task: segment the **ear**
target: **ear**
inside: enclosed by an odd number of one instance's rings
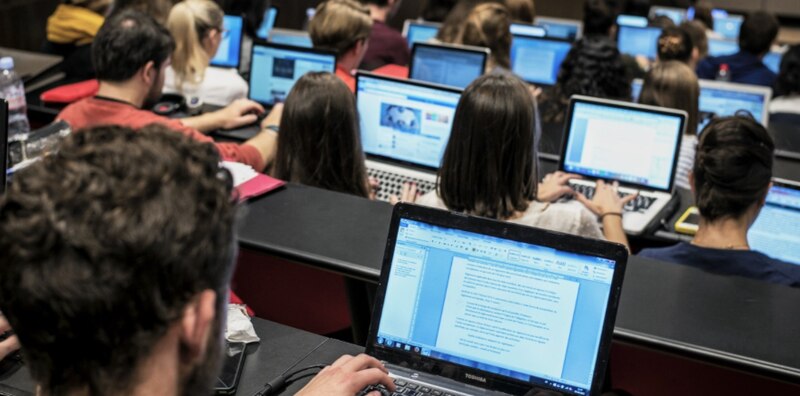
[[[763,207],[766,203],[766,199],[769,192],[772,188],[773,186],[773,182],[770,182],[768,187],[766,191],[763,196],[759,199],[758,204],[758,206],[759,208]]]
[[[159,70],[155,67],[155,63],[152,61],[148,61],[142,68],[140,71],[141,79],[149,85],[152,85],[156,80],[158,76]]]
[[[688,180],[692,194],[692,196],[696,196],[696,192],[694,176],[692,169],[688,173]]]
[[[180,324],[180,340],[186,354],[184,358],[194,362],[202,359],[205,355],[208,342],[208,337],[215,336],[211,333],[213,329],[214,318],[217,314],[216,309],[216,292],[212,290],[204,290],[196,295],[187,305],[184,309]]]

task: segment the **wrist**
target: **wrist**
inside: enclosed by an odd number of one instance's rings
[[[613,211],[604,211],[599,214],[598,219],[601,221],[605,221],[609,219],[617,219],[621,221],[623,214],[621,210],[617,211],[611,210]]]

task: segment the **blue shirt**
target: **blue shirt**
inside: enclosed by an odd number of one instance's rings
[[[724,64],[728,65],[731,78],[731,82],[772,87],[775,82],[777,75],[764,65],[761,59],[757,56],[745,51],[741,51],[735,54],[717,57],[709,57],[701,61],[698,65],[696,70],[698,78],[703,79],[712,80],[716,79],[720,65]]]
[[[667,262],[682,264],[723,275],[735,275],[787,286],[800,287],[800,266],[773,259],[757,251],[746,250],[715,249],[696,246],[685,242],[681,242],[673,246],[662,248],[645,249],[640,252],[639,256]]]

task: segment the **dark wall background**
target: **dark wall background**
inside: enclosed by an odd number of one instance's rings
[[[0,0],[0,46],[32,50],[39,50],[45,38],[46,19],[54,10],[60,0]]]

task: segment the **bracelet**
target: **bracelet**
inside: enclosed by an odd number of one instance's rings
[[[601,221],[607,216],[616,216],[620,217],[620,220],[623,216],[623,214],[619,212],[608,212],[599,216],[599,220]]]
[[[278,125],[269,125],[265,127],[265,129],[273,131],[277,133],[279,133],[280,132],[279,127]]]

